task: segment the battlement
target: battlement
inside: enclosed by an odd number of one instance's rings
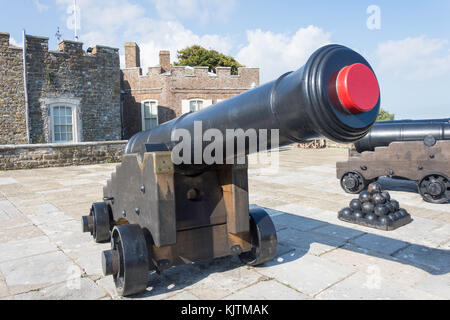
[[[59,42],[57,50],[50,50],[48,45],[49,39],[48,37],[43,37],[30,35],[26,35],[26,43],[27,51],[32,52],[36,52],[49,53],[54,54],[63,53],[75,56],[79,56],[112,55],[118,55],[119,49],[105,46],[97,45],[92,48],[88,51],[83,50],[83,43],[75,41],[67,40],[63,40]],[[0,41],[1,45],[9,45],[9,33],[0,33]]]
[[[172,79],[186,77],[195,82],[195,78],[202,79],[234,79],[244,77],[248,77],[257,78],[259,83],[259,68],[250,68],[244,67],[238,68],[237,74],[232,74],[231,67],[216,67],[216,73],[210,72],[208,66],[175,66],[170,64],[170,51],[166,50],[161,50],[159,53],[159,63],[157,66],[149,67],[146,74],[142,75],[140,56],[140,47],[134,42],[126,42],[124,46],[125,48],[125,58],[126,66],[122,71],[125,77],[138,78],[142,80],[146,78],[171,77]]]
[[[205,66],[171,66],[170,71],[164,72],[166,73],[161,73],[161,67],[158,65],[153,67],[149,67],[146,75],[142,75],[142,71],[140,67],[126,68],[121,70],[123,73],[129,75],[129,76],[139,74],[141,78],[158,76],[165,77],[178,77],[223,78],[238,78],[242,76],[250,75],[255,76],[259,76],[259,68],[252,68],[242,67],[238,68],[237,74],[232,74],[231,67],[216,67],[216,73],[209,71],[209,67]]]
[[[9,44],[10,34],[8,33],[0,32],[0,46],[9,46]]]

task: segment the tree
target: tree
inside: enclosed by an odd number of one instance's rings
[[[237,74],[237,68],[246,66],[242,65],[237,61],[233,57],[225,55],[215,50],[208,50],[198,45],[194,45],[178,51],[177,53],[178,62],[175,62],[174,65],[179,66],[208,66],[210,72],[215,72],[217,67],[231,67],[231,74]]]
[[[380,107],[380,111],[378,115],[376,120],[379,121],[394,120],[395,116],[395,114],[391,114],[385,110],[381,108]]]

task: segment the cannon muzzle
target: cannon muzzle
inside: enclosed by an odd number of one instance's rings
[[[249,129],[259,130],[264,129],[270,131],[277,128],[280,146],[295,142],[302,142],[322,136],[341,143],[350,143],[358,140],[365,136],[373,124],[380,109],[380,95],[378,82],[370,65],[361,55],[346,47],[339,45],[327,45],[314,52],[305,65],[296,71],[285,73],[277,79],[212,106],[199,111],[182,115],[151,130],[138,133],[131,138],[126,147],[125,153],[143,153],[149,150],[148,144],[161,144],[168,150],[172,150],[180,140],[173,139],[176,129],[186,129],[193,137],[195,133],[195,122],[201,122],[203,132],[209,129],[218,129],[227,140],[236,138],[226,136],[227,129],[241,129],[245,132]],[[274,147],[272,135],[268,134],[267,139],[268,148]],[[247,138],[244,154],[252,152]],[[202,142],[203,150],[209,142]],[[243,155],[234,153],[235,157]],[[258,135],[258,146],[260,141]]]

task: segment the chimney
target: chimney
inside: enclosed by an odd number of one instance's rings
[[[136,68],[141,66],[140,63],[140,50],[138,45],[134,42],[129,42],[125,43],[125,62],[126,68]]]
[[[164,73],[170,71],[171,67],[170,62],[170,51],[162,50],[159,54],[159,58],[161,69],[161,73]]]

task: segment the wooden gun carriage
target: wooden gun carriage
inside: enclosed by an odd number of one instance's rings
[[[433,119],[435,120],[399,121],[393,121],[376,123],[368,134],[355,144],[355,149],[349,149],[349,157],[347,161],[336,163],[337,178],[340,179],[342,188],[349,193],[358,193],[365,189],[369,183],[382,176],[386,176],[396,179],[406,179],[415,181],[423,200],[432,203],[448,203],[450,196],[450,119]]]

